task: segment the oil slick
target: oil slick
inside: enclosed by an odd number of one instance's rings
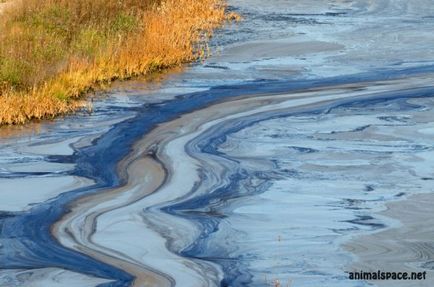
[[[431,42],[433,36],[426,31],[432,23],[430,5],[425,1],[302,1],[274,1],[270,4],[253,5],[255,0],[232,2],[236,8],[250,17],[237,28],[229,28],[214,40],[224,49],[202,66],[193,67],[183,74],[171,76],[163,85],[145,92],[134,90],[121,97],[116,92],[96,103],[95,113],[87,117],[73,116],[44,127],[38,135],[2,139],[0,159],[2,163],[0,176],[2,201],[0,251],[0,286],[266,286],[278,281],[283,286],[289,282],[294,286],[371,286],[372,282],[349,281],[345,270],[370,265],[381,255],[382,263],[398,269],[428,271],[426,286],[432,283],[430,239],[432,235],[431,225],[416,223],[430,220],[416,209],[420,197],[426,202],[432,200],[434,158],[433,154],[434,88]],[[23,199],[16,186],[33,195]],[[405,31],[399,39],[393,37],[397,28]],[[412,237],[410,230],[416,226],[421,231]],[[404,220],[400,214],[402,208],[409,209]],[[416,242],[410,246],[399,239]]]

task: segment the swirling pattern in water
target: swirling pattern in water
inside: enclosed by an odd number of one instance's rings
[[[384,202],[409,194],[432,189],[423,166],[432,164],[432,135],[429,131],[433,111],[432,90],[430,75],[382,82],[321,87],[306,91],[230,98],[183,115],[155,128],[136,144],[134,150],[121,164],[121,170],[127,170],[127,185],[76,202],[71,212],[55,226],[54,233],[63,245],[79,250],[114,266],[121,260],[125,270],[136,277],[135,285],[170,285],[175,283],[181,286],[261,286],[274,279],[284,282],[290,280],[302,287],[320,283],[327,286],[360,286],[360,282],[346,281],[345,267],[351,263],[351,256],[339,247],[346,238],[357,233],[375,230],[394,223],[389,220],[372,216],[372,212],[381,208]],[[409,88],[414,83],[420,84],[417,88]],[[131,244],[137,237],[144,240]]]
[[[263,286],[277,279],[284,285],[290,280],[296,286],[367,286],[371,283],[348,281],[346,272],[355,260],[352,251],[361,257],[363,267],[381,257],[381,267],[432,271],[432,231],[428,225],[421,225],[417,237],[409,236],[417,218],[431,222],[419,212],[408,212],[410,218],[400,221],[411,226],[392,231],[386,228],[399,226],[396,221],[379,214],[387,202],[416,193],[433,192],[433,76],[432,31],[434,7],[430,1],[366,1],[270,1],[270,5],[264,6],[263,1],[241,0],[235,6],[247,16],[234,37],[230,32],[214,42],[229,45],[240,39],[247,42],[228,47],[222,54],[210,59],[210,63],[186,73],[185,79],[209,76],[198,85],[212,88],[154,104],[110,108],[108,114],[126,113],[132,117],[116,124],[107,132],[81,147],[75,146],[73,155],[46,156],[46,160],[54,164],[76,164],[73,170],[55,171],[66,176],[89,178],[91,182],[21,211],[1,212],[0,217],[0,286],[62,286],[63,279],[85,286]],[[49,172],[2,172],[1,178],[16,179],[50,176]],[[361,242],[351,240],[355,235],[379,232]],[[401,236],[409,242],[389,241]],[[432,284],[434,276],[430,274],[430,279],[420,284]],[[234,78],[245,83],[232,85]],[[87,276],[74,279],[77,273]]]

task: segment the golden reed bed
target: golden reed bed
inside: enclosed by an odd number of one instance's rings
[[[227,12],[224,0],[74,0],[27,0],[23,6],[19,1],[3,9],[0,21],[0,124],[20,124],[35,119],[51,118],[57,115],[71,112],[87,106],[84,95],[92,90],[104,87],[112,81],[147,74],[197,59],[205,55],[207,51],[206,41],[214,29],[229,19],[235,19],[239,16]]]

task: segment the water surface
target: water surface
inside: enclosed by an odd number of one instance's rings
[[[218,31],[211,44],[216,47],[213,57],[152,83],[138,81],[120,84],[111,92],[96,99],[94,112],[90,115],[80,114],[22,128],[3,129],[0,150],[0,263],[0,286],[265,286],[279,283],[283,286],[372,286],[373,282],[350,281],[346,272],[381,257],[385,263],[380,267],[429,272],[424,287],[432,284],[432,230],[425,225],[417,238],[408,243],[408,231],[421,215],[413,212],[415,220],[401,220],[399,212],[380,213],[392,202],[409,198],[414,194],[426,193],[428,197],[434,191],[433,116],[434,6],[428,1],[277,1],[233,0],[230,8],[244,15],[244,21]],[[418,205],[408,203],[409,209],[417,209]],[[385,243],[373,244],[379,238]],[[383,251],[394,247],[394,252]]]

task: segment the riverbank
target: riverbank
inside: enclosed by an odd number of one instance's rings
[[[207,53],[206,40],[212,35],[212,30],[218,27],[226,20],[235,16],[227,12],[224,0],[206,0],[194,1],[190,0],[142,1],[96,1],[82,0],[72,3],[68,1],[33,1],[26,1],[26,5],[17,4],[4,10],[0,24],[0,107],[0,124],[21,124],[34,119],[51,118],[60,114],[68,113],[88,106],[83,96],[92,91],[106,87],[110,82],[148,74],[198,59]]]
[[[328,1],[284,1],[230,0],[231,9],[246,16],[238,25],[226,25],[208,44],[220,49],[198,65],[183,68],[181,73],[165,73],[151,82],[137,80],[116,82],[105,95],[94,98],[92,113],[87,116],[77,113],[51,121],[1,128],[0,133],[10,132],[0,138],[0,177],[8,186],[0,185],[5,211],[0,212],[0,243],[4,252],[0,252],[0,286],[98,286],[123,287],[144,282],[182,286],[270,286],[271,282],[280,282],[282,286],[367,287],[373,283],[348,280],[348,272],[356,257],[342,246],[353,238],[395,227],[394,221],[377,215],[388,202],[432,189],[432,154],[434,105],[432,52],[434,9],[427,1],[332,2]],[[155,188],[165,174],[166,178],[160,188]]]

